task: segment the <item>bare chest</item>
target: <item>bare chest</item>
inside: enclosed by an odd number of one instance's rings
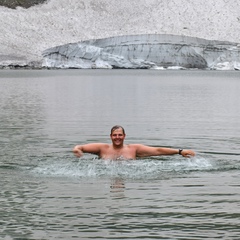
[[[135,159],[136,157],[136,152],[134,150],[127,146],[122,147],[124,148],[118,149],[114,149],[113,147],[109,147],[109,148],[103,150],[100,155],[101,158],[104,159],[118,160],[123,159]]]

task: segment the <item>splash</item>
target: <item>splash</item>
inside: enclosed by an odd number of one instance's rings
[[[210,160],[202,158],[197,158],[178,160],[158,159],[152,158],[154,159],[126,160],[115,161],[111,160],[87,159],[83,159],[76,161],[68,161],[64,160],[49,162],[40,164],[31,170],[35,174],[43,175],[51,177],[57,176],[60,177],[91,178],[107,178],[118,177],[132,179],[164,179],[188,173],[194,171],[206,171],[214,169],[214,167]]]

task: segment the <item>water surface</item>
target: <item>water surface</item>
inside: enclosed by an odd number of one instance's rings
[[[218,239],[239,239],[240,211],[240,154],[239,150],[240,82],[239,72],[123,70],[107,70],[11,71],[5,70],[0,72],[0,141],[1,207],[0,211],[1,239],[8,239]],[[110,128],[116,124],[124,125],[127,134],[126,143],[141,143],[153,146],[195,149],[197,156],[188,160],[179,156],[161,156],[128,161],[105,161],[88,154],[79,160],[74,157],[71,150],[76,144],[96,142],[109,142]]]

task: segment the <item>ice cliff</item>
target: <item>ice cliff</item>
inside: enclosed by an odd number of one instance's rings
[[[240,44],[227,42],[205,40],[203,39],[183,36],[154,34],[152,35],[134,35],[114,37],[102,39],[98,39],[63,45],[48,49],[43,54],[44,59],[43,66],[50,68],[134,68],[153,68],[157,69],[164,68],[187,68],[210,69],[217,69],[240,70]]]

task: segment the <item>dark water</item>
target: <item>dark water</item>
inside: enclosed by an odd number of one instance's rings
[[[0,239],[11,239],[240,239],[240,123],[240,72],[191,71],[109,70],[76,70],[67,71],[0,71],[0,172],[1,180],[0,203]],[[127,134],[126,143],[142,143],[147,145],[194,149],[198,155],[190,160],[177,156],[165,156],[129,161],[102,161],[91,155],[86,155],[81,159],[76,159],[70,150],[77,144],[95,142],[109,142],[110,128],[116,124],[124,125]]]

